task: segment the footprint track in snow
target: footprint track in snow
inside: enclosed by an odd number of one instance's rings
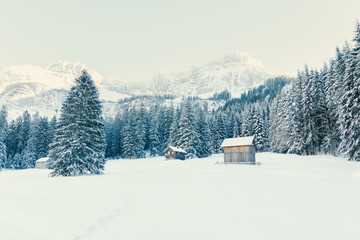
[[[105,216],[101,218],[94,224],[87,229],[84,234],[82,234],[74,238],[74,240],[82,240],[87,239],[93,235],[97,230],[102,228],[104,227],[114,220],[124,212],[129,209],[129,207],[133,206],[134,204],[133,202],[127,201],[126,201],[124,205],[122,207],[115,209],[112,213]]]

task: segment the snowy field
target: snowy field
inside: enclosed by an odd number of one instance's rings
[[[92,176],[48,178],[49,170],[36,169],[0,172],[0,240],[12,239],[50,239],[88,239],[191,240],[250,239],[323,240],[335,239],[360,240],[359,216],[360,212],[360,163],[344,161],[344,159],[325,156],[302,157],[293,155],[282,155],[270,153],[257,154],[257,161],[262,162],[260,166],[214,164],[222,159],[223,155],[216,155],[210,158],[181,161],[166,161],[162,158],[108,161],[104,175]]]

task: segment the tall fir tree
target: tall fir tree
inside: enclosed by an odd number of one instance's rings
[[[198,136],[198,143],[196,153],[197,151],[197,157],[202,158],[207,157],[211,155],[211,134],[207,118],[205,117],[207,116],[206,107],[204,107],[204,109],[200,108],[198,109],[197,124],[196,128]]]
[[[256,148],[259,151],[263,151],[267,149],[268,144],[268,140],[267,135],[265,130],[264,121],[259,112],[259,110],[257,110],[254,119],[254,136],[255,136],[254,140]]]
[[[6,167],[7,158],[6,139],[8,129],[7,118],[7,110],[5,106],[3,106],[0,111],[0,170]]]
[[[150,126],[149,145],[150,155],[153,156],[155,156],[159,154],[160,153],[160,149],[159,130],[159,125],[158,112],[155,111],[155,109],[151,109],[151,117]]]
[[[83,70],[81,76],[75,79],[75,86],[72,87],[66,99],[63,104],[59,121],[55,134],[54,140],[51,146],[49,167],[54,170],[50,174],[50,176],[74,176],[82,174],[100,174],[103,170],[106,162],[105,157],[105,152],[106,144],[105,140],[104,123],[102,117],[102,107],[99,98],[99,94],[94,82],[88,72]]]
[[[187,158],[193,158],[197,155],[197,151],[196,150],[199,143],[199,137],[197,131],[196,133],[195,125],[195,121],[193,113],[192,105],[190,100],[186,100],[181,116],[179,123],[179,129],[180,135],[179,139],[178,146],[179,147],[183,149],[187,152],[186,157]]]
[[[179,146],[179,141],[180,135],[179,124],[181,116],[181,112],[180,108],[177,108],[174,113],[174,115],[172,123],[170,127],[169,144],[169,145],[177,147]]]
[[[344,83],[345,92],[341,99],[341,110],[339,119],[340,121],[340,136],[341,138],[340,151],[347,155],[349,158],[349,160],[360,161],[360,147],[359,143],[360,135],[360,128],[359,124],[360,120],[360,90],[359,92],[360,84],[360,25],[358,21],[355,29],[354,48],[351,50],[350,55],[346,62],[346,67],[344,79]]]
[[[29,138],[26,144],[26,146],[21,155],[23,159],[24,163],[24,168],[31,168],[35,167],[35,163],[36,161],[39,157],[39,150],[41,142],[40,142],[42,135],[41,137],[41,133],[40,118],[39,113],[35,113],[37,114],[33,115],[31,125],[30,124]]]
[[[222,151],[221,146],[222,143],[226,137],[227,132],[223,115],[221,112],[217,114],[216,119],[216,129],[215,142],[214,151],[215,153],[219,153]]]

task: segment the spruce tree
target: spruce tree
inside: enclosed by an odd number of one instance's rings
[[[196,150],[198,146],[199,142],[199,137],[197,131],[196,133],[195,124],[195,119],[194,119],[192,106],[190,100],[187,100],[183,109],[179,123],[179,128],[180,136],[178,144],[178,148],[179,147],[183,149],[187,152],[186,158],[193,158],[197,155],[197,151]]]
[[[37,114],[33,115],[31,125],[30,124],[29,138],[26,144],[26,146],[22,153],[22,157],[24,161],[24,168],[34,168],[36,160],[39,158],[39,152],[41,136],[40,119],[39,113],[35,113]]]
[[[5,167],[7,160],[7,153],[6,144],[5,146],[7,131],[8,127],[7,120],[7,110],[5,106],[3,106],[0,112],[0,170]]]
[[[255,140],[254,138],[255,145],[257,150],[262,151],[264,151],[267,147],[267,138],[264,125],[263,120],[259,112],[257,111],[254,118],[254,132]]]
[[[216,129],[215,142],[214,151],[215,153],[219,153],[222,151],[221,146],[222,143],[226,137],[226,128],[223,115],[221,114],[223,113],[218,113],[216,117]]]
[[[197,130],[198,139],[198,143],[196,153],[197,151],[197,157],[202,158],[207,157],[212,154],[211,153],[211,134],[208,122],[206,118],[207,114],[205,111],[206,108],[204,109],[199,108],[198,113],[196,130]]]
[[[90,75],[83,69],[81,76],[75,79],[75,86],[72,87],[66,99],[63,104],[59,121],[55,134],[54,140],[51,146],[50,155],[50,162],[49,167],[54,170],[50,174],[50,176],[74,176],[82,174],[99,174],[103,171],[105,163],[105,148],[106,146],[104,128],[104,123],[102,117],[102,107],[99,98],[99,93]]]
[[[241,117],[239,113],[235,113],[234,117],[233,118],[233,123],[234,121],[233,128],[233,137],[236,138],[240,137],[241,135]]]
[[[341,138],[340,151],[344,153],[348,156],[350,160],[360,161],[360,147],[359,143],[360,135],[360,128],[359,124],[360,120],[360,101],[359,103],[360,95],[360,28],[360,24],[357,22],[354,41],[355,45],[350,54],[349,58],[346,62],[346,67],[344,80],[344,84],[345,94],[341,97],[340,127],[340,136]]]
[[[175,111],[172,123],[170,127],[169,144],[169,145],[177,147],[179,144],[180,132],[179,128],[179,124],[181,116],[181,111],[178,107]]]
[[[160,152],[159,147],[160,149],[159,132],[159,124],[158,115],[155,111],[152,115],[150,123],[150,127],[149,144],[150,156],[155,156],[159,154]]]

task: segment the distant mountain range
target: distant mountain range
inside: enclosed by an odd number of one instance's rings
[[[74,83],[74,79],[80,75],[82,69],[87,69],[93,78],[100,91],[100,97],[106,106],[105,110],[109,108],[105,114],[110,115],[114,113],[114,105],[121,99],[136,95],[147,94],[171,94],[179,97],[184,96],[197,96],[205,98],[210,97],[216,92],[220,92],[226,89],[230,91],[233,96],[238,96],[245,91],[262,83],[271,76],[268,72],[263,69],[261,63],[257,60],[244,53],[239,52],[235,54],[227,56],[220,60],[216,60],[206,64],[194,67],[190,70],[176,73],[162,73],[158,74],[151,80],[149,85],[142,86],[131,83],[104,77],[94,70],[88,68],[83,64],[58,61],[46,66],[25,65],[4,67],[0,68],[0,105],[8,105],[9,116],[12,120],[19,115],[25,110],[29,110],[32,114],[37,111],[42,115],[51,116],[59,112],[62,103],[66,96],[67,92]]]
[[[152,88],[149,89],[154,92],[166,92],[171,94],[197,96],[205,98],[213,96],[214,93],[225,90],[229,90],[234,97],[238,97],[245,91],[262,83],[272,75],[263,69],[261,62],[242,52],[237,53],[232,55],[228,55],[219,60],[215,60],[207,64],[194,67],[190,70],[171,74],[167,73],[161,73],[152,79]]]

